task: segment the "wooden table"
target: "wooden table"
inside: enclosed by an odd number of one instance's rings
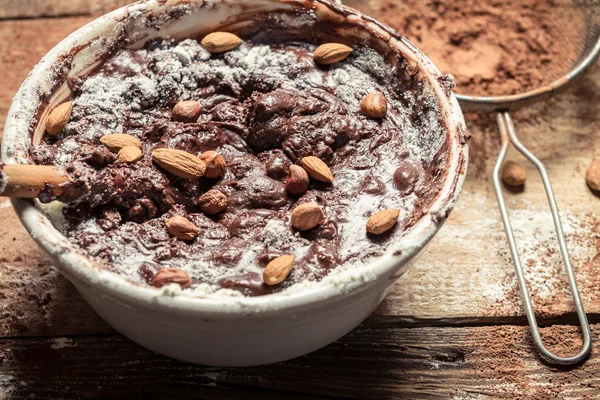
[[[596,65],[578,84],[557,99],[514,114],[522,140],[546,163],[553,181],[579,283],[593,331],[594,353],[583,365],[572,368],[554,368],[541,361],[532,346],[490,179],[500,142],[493,116],[467,115],[472,137],[468,178],[457,207],[416,266],[399,280],[388,297],[364,323],[341,340],[312,354],[277,365],[238,369],[203,367],[181,363],[156,354],[129,341],[106,325],[88,306],[25,232],[7,201],[0,198],[0,399],[51,398],[235,398],[252,399],[266,396],[289,399],[319,398],[470,399],[511,399],[598,398],[600,394],[600,244],[598,208],[600,201],[586,186],[583,177],[588,163],[600,153],[595,144],[600,138],[600,114],[596,103],[600,98],[600,70]],[[540,180],[528,165],[529,180],[523,193],[506,192],[537,311],[546,341],[564,355],[577,351],[581,341]],[[58,41],[99,13],[118,6],[123,0],[86,1],[82,0],[3,0],[0,9],[0,120],[2,125],[12,97],[32,66]]]

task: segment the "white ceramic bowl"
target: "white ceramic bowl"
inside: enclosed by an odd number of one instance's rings
[[[466,131],[461,111],[455,98],[444,86],[440,73],[424,55],[405,39],[373,20],[355,11],[320,0],[150,0],[121,8],[94,21],[73,33],[51,50],[33,70],[15,97],[7,118],[2,145],[2,158],[5,163],[30,163],[27,152],[32,143],[39,143],[44,130],[45,110],[60,102],[69,94],[64,79],[84,74],[98,64],[108,48],[122,46],[126,38],[132,47],[153,37],[166,36],[180,38],[201,36],[218,28],[237,29],[259,12],[281,13],[296,10],[304,14],[304,18],[288,18],[288,22],[298,28],[315,21],[327,21],[338,33],[370,40],[375,46],[396,52],[406,58],[408,66],[428,80],[441,107],[441,117],[446,123],[450,137],[450,151],[447,179],[431,210],[384,255],[365,266],[330,276],[320,282],[307,285],[303,289],[259,297],[195,296],[137,285],[95,264],[55,229],[37,201],[14,200],[13,204],[24,225],[38,244],[51,256],[56,266],[76,287],[97,313],[118,331],[145,347],[174,358],[195,363],[224,366],[246,366],[276,362],[303,355],[331,343],[353,329],[377,307],[394,281],[402,274],[440,227],[455,203],[464,179],[467,158]]]

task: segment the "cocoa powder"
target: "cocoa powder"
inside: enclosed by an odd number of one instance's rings
[[[457,83],[456,92],[474,95],[503,95],[519,93],[549,83],[567,71],[577,59],[582,47],[581,38],[574,42],[575,32],[571,36],[568,31],[577,25],[584,14],[580,9],[550,0],[522,0],[517,2],[510,0],[372,0],[368,1],[345,1],[345,4],[355,7],[388,25],[409,39],[429,57],[443,73],[453,75]]]
[[[598,364],[591,361],[578,366],[570,367],[555,366],[542,361],[539,357],[531,339],[528,327],[505,325],[501,327],[485,327],[469,328],[467,348],[473,350],[466,353],[465,362],[476,370],[476,374],[483,387],[482,393],[498,398],[521,400],[550,400],[567,398],[580,399],[596,399],[599,387],[594,378],[598,373]],[[583,346],[579,327],[566,325],[554,325],[540,328],[542,339],[550,352],[565,357],[577,354]],[[599,326],[591,324],[592,342],[598,339]],[[597,349],[593,348],[590,361],[596,356]],[[458,397],[471,400],[476,397]],[[485,386],[489,385],[489,392]]]

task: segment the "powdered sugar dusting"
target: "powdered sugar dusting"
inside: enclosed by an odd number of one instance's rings
[[[0,163],[0,194],[3,193],[6,188],[8,182],[8,178],[2,169],[2,165]]]
[[[65,348],[74,347],[78,345],[72,341],[74,340],[64,337],[59,337],[57,338],[53,338],[52,340],[51,349],[55,350],[59,350]]]
[[[15,390],[15,379],[12,375],[4,374],[0,374],[0,400],[10,400],[12,394]]]
[[[137,137],[147,146],[152,127],[177,128],[166,125],[174,102],[192,99],[200,101],[207,111],[216,106],[210,102],[227,100],[228,113],[252,106],[257,94],[288,90],[310,105],[300,114],[286,117],[299,124],[284,142],[286,154],[294,161],[295,151],[302,150],[302,140],[312,140],[310,116],[320,113],[325,105],[335,111],[333,120],[319,121],[320,126],[344,132],[338,145],[334,136],[314,146],[313,151],[333,152],[332,170],[337,180],[333,191],[319,194],[325,213],[332,217],[323,223],[321,236],[310,239],[291,229],[288,209],[271,216],[263,216],[259,210],[245,215],[241,226],[256,218],[265,220],[242,235],[235,235],[203,216],[196,217],[208,233],[195,241],[204,243],[205,248],[177,246],[164,230],[165,211],[145,222],[119,222],[117,230],[105,232],[98,217],[89,217],[81,222],[73,222],[67,232],[91,255],[97,257],[130,280],[141,282],[148,278],[147,272],[165,265],[186,271],[194,282],[189,290],[204,295],[217,291],[230,294],[230,279],[248,288],[260,281],[265,263],[277,254],[294,254],[300,264],[291,273],[285,284],[319,280],[333,270],[346,271],[359,267],[385,251],[387,242],[374,242],[366,237],[365,222],[372,213],[383,208],[402,208],[396,235],[399,239],[419,207],[426,206],[427,190],[435,191],[439,172],[430,177],[424,173],[434,159],[443,168],[447,135],[438,120],[437,99],[428,90],[406,90],[400,82],[406,78],[402,71],[385,63],[381,55],[369,48],[359,47],[345,60],[325,68],[315,67],[312,56],[315,46],[307,44],[292,44],[286,47],[244,42],[237,48],[214,57],[193,39],[175,43],[167,40],[153,43],[142,50],[120,50],[107,61],[99,73],[77,82],[73,113],[57,152],[56,164],[66,165],[81,161],[80,142],[96,147],[103,134],[124,132]],[[374,90],[383,91],[389,103],[389,118],[380,123],[367,119],[360,113],[359,104],[363,96]],[[393,174],[401,158],[414,165],[420,178],[414,191],[400,195],[393,182]],[[184,141],[197,141],[203,147],[207,128],[200,124],[195,131],[187,131],[180,135],[164,135],[166,146],[180,149]],[[248,152],[245,146],[231,145],[228,137],[217,150],[238,158]],[[99,191],[89,196],[91,201],[101,204],[107,192]],[[176,295],[180,289],[170,286],[160,289],[163,295]],[[202,113],[199,122],[211,122],[215,111]],[[357,194],[349,197],[336,195],[335,191]],[[363,274],[354,278],[356,282],[371,278]],[[238,185],[252,185],[242,176]],[[222,246],[222,252],[212,251],[210,246]]]
[[[455,313],[464,310],[464,302],[476,292],[484,299],[485,308],[479,311],[485,315],[494,316],[519,315],[522,311],[521,297],[507,240],[499,214],[495,217],[488,216],[484,206],[472,204],[484,202],[481,194],[465,192],[458,207],[468,207],[473,220],[470,224],[470,229],[456,229],[436,237],[437,245],[443,247],[472,242],[472,231],[476,229],[479,236],[486,237],[485,246],[474,251],[469,251],[468,256],[485,258],[486,268],[477,268],[477,260],[468,279],[453,279],[458,282],[467,284],[459,287],[446,287],[432,286],[423,289],[444,291],[448,297],[454,296],[461,301],[439,305],[440,309]],[[509,214],[529,290],[532,297],[536,313],[540,315],[572,311],[572,299],[559,249],[553,222],[550,214],[543,203],[534,204],[520,196],[507,199]],[[591,291],[583,297],[594,298],[597,289],[591,282],[596,282],[595,266],[598,253],[596,244],[600,237],[598,230],[598,215],[564,210],[560,214],[572,264],[582,291]],[[439,282],[452,281],[452,269],[448,272],[440,272],[439,267],[450,261],[443,256],[436,256],[437,262],[420,266],[424,275],[429,267],[448,278],[440,278]]]

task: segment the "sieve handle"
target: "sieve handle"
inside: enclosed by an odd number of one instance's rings
[[[589,354],[591,350],[591,337],[589,324],[584,309],[570,260],[556,202],[546,170],[541,161],[537,158],[518,140],[512,119],[508,111],[502,111],[497,114],[497,120],[502,140],[502,146],[493,173],[493,184],[506,234],[517,277],[523,300],[525,310],[534,342],[543,358],[552,363],[563,365],[571,365],[583,361]],[[559,357],[547,350],[541,338],[530,295],[528,289],[511,225],[502,191],[501,180],[501,168],[506,156],[509,144],[510,143],[537,168],[541,177],[551,211],[561,254],[564,264],[580,324],[583,336],[583,346],[579,354],[569,357]]]

